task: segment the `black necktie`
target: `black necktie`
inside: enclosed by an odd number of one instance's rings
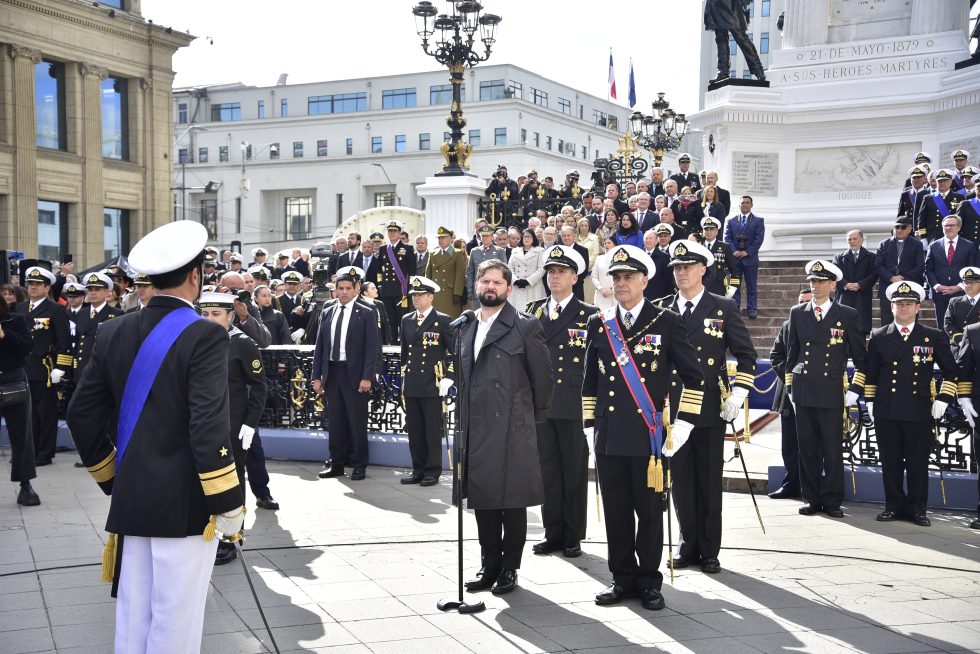
[[[683,319],[684,317],[685,322],[689,319],[692,313],[693,307],[694,306],[692,301],[688,300],[685,304],[685,310],[683,314]]]
[[[340,311],[338,315],[333,337],[331,359],[334,361],[339,361],[341,353],[341,340],[342,326],[344,315],[345,305],[341,304],[340,307]]]
[[[556,305],[555,311],[556,317],[560,316],[562,311],[562,307],[560,304],[556,304]]]

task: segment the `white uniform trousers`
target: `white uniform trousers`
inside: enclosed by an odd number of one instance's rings
[[[218,540],[206,541],[199,535],[180,538],[154,538],[127,536],[123,539],[123,554],[117,596],[115,646],[115,654],[198,654],[201,647],[206,597],[214,564]]]

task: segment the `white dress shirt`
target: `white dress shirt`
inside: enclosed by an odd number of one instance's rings
[[[701,291],[694,297],[689,300],[679,293],[678,293],[676,305],[677,305],[677,313],[682,314],[686,311],[686,303],[691,302],[692,304],[691,311],[694,312],[705,293],[705,289],[702,285]]]
[[[618,304],[619,317],[621,322],[625,321],[625,316],[628,311],[630,314],[632,323],[635,324],[637,319],[643,308],[644,300],[642,297],[639,302],[634,307],[627,309],[622,304]]]
[[[487,334],[502,310],[502,309],[494,313],[488,320],[484,321],[482,317],[482,311],[477,312],[477,327],[474,344],[474,361],[478,358]]]
[[[331,335],[335,333],[338,318],[341,314],[340,305],[346,308],[342,311],[343,321],[341,326],[339,360],[343,362],[347,360],[346,346],[346,342],[349,324],[354,305],[356,298],[346,304],[340,303],[335,307],[331,322],[330,331]],[[333,343],[331,340],[331,354],[333,350]]]
[[[811,300],[811,306],[815,309],[819,306],[821,313],[821,320],[826,316],[832,305],[830,298],[821,305],[816,305],[815,300]],[[813,312],[816,314],[816,311]]]
[[[549,301],[548,307],[549,311],[549,316],[554,313],[558,311],[558,307],[561,306],[563,311],[567,307],[571,300],[574,294],[570,294],[570,295],[559,302],[552,297]]]

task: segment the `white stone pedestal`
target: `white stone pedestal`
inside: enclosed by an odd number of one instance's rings
[[[480,178],[468,176],[427,177],[425,184],[416,187],[418,195],[425,200],[426,233],[435,234],[438,227],[443,226],[453,230],[457,236],[466,239],[472,233],[473,225],[477,217],[477,200],[483,197],[488,182]]]
[[[846,247],[845,233],[852,228],[864,229],[870,248],[887,235],[896,216],[899,196],[916,152],[923,150],[933,155],[933,167],[952,167],[951,152],[961,146],[980,156],[980,66],[954,71],[955,64],[969,56],[964,29],[925,34],[906,28],[911,35],[867,38],[846,42],[811,44],[832,34],[794,34],[789,43],[810,43],[775,51],[767,75],[771,85],[769,89],[729,86],[707,93],[704,110],[690,117],[692,128],[703,132],[705,168],[719,171],[719,185],[731,191],[734,210],[742,193],[754,196],[756,213],[766,218],[767,233],[762,252],[765,259],[797,259],[828,255]],[[855,11],[868,5],[831,0],[830,6]]]

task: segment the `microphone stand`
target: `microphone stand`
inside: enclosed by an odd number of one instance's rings
[[[451,462],[453,477],[453,485],[452,496],[457,508],[458,591],[456,600],[444,599],[438,601],[437,608],[442,611],[456,611],[461,614],[479,613],[485,610],[485,604],[481,601],[470,603],[464,602],[463,567],[463,502],[464,462],[466,455],[466,449],[463,444],[465,428],[461,422],[462,384],[469,381],[462,378],[461,354],[461,333],[468,320],[454,326],[453,362],[457,373],[458,387],[457,400],[455,404],[455,429],[453,447],[456,455]]]

